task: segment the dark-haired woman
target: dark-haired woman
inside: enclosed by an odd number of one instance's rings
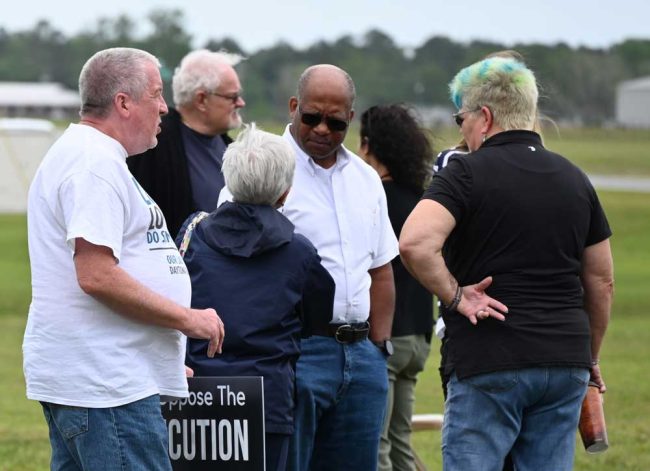
[[[422,371],[430,350],[430,344],[433,327],[432,295],[414,279],[404,268],[398,256],[392,262],[396,291],[396,302],[392,333],[394,352],[388,361],[389,388],[385,421],[380,445],[379,470],[415,470],[414,456],[410,447],[411,417],[413,409],[415,387],[418,373]],[[373,106],[362,114],[360,155],[378,172],[386,192],[389,216],[395,233],[398,237],[404,222],[419,200],[430,175],[433,153],[427,136],[410,109],[403,105]]]

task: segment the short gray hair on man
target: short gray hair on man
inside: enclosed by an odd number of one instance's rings
[[[176,106],[182,106],[190,103],[198,90],[203,90],[209,92],[215,91],[219,86],[221,82],[221,76],[224,65],[233,67],[243,60],[243,56],[223,50],[216,52],[210,51],[206,49],[200,49],[188,53],[181,61],[179,65],[175,70],[172,80],[173,100]]]
[[[119,47],[106,49],[96,53],[84,64],[79,77],[79,90],[81,101],[80,117],[93,116],[99,118],[105,118],[110,112],[115,94],[122,92],[137,100],[141,98],[149,85],[146,68],[147,63],[153,63],[156,67],[160,67],[160,62],[155,56],[143,50],[132,48]]]
[[[344,79],[346,83],[349,95],[350,106],[352,107],[356,98],[356,90],[354,82],[349,74],[344,70],[336,66],[329,64],[320,64],[314,66],[308,67],[301,75],[298,80],[296,96],[299,102],[303,101],[309,82],[314,72],[320,69],[327,68],[333,69],[338,71]]]
[[[244,127],[234,142],[229,145],[223,157],[222,170],[227,187],[233,195],[233,201],[246,204],[275,205],[280,198],[292,185],[295,167],[295,158],[294,151],[286,140],[279,136],[260,130],[253,123]]]

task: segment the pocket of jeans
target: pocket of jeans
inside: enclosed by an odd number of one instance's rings
[[[67,439],[70,439],[88,431],[88,408],[56,405],[51,405],[50,409],[54,422],[62,435]]]
[[[584,385],[588,384],[590,377],[590,371],[585,368],[570,368],[570,376],[577,384]]]
[[[481,391],[489,393],[496,393],[508,391],[517,385],[518,381],[518,377],[516,371],[512,370],[504,371],[482,374],[471,377],[465,380],[472,387]]]

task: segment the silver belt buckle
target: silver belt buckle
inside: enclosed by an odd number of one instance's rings
[[[344,330],[341,329],[352,329],[351,325],[347,324],[342,324],[344,325],[339,326],[335,332],[335,336],[334,334],[335,339],[338,343],[345,344],[350,343],[348,342],[340,339],[338,335],[343,335]]]

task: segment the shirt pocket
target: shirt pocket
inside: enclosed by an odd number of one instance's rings
[[[375,257],[378,245],[379,229],[379,205],[368,202],[359,202],[355,207],[352,221],[354,225],[353,234],[363,252],[373,258]]]

